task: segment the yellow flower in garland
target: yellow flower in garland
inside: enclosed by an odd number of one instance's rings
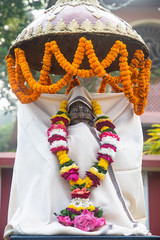
[[[93,111],[96,117],[101,114],[102,114],[102,111],[100,105],[96,102],[98,101],[93,100],[91,101],[92,105]]]
[[[66,108],[67,108],[68,101],[63,100],[60,105],[60,111],[62,111],[67,112]]]
[[[59,158],[60,164],[63,165],[65,163],[70,161],[70,158],[68,158],[68,153],[67,155],[65,150],[64,153],[58,156],[58,153],[57,155]]]
[[[78,169],[78,166],[75,164],[70,165],[72,166],[63,167],[61,168],[60,173],[61,175],[65,173],[66,172],[67,172],[71,169]]]
[[[84,181],[80,178],[76,181],[70,180],[70,184],[72,185],[76,184],[80,185],[84,183]]]
[[[91,179],[87,176],[85,179],[85,181],[86,185],[84,185],[88,188],[90,188],[91,187],[93,183]]]
[[[101,173],[99,173],[97,169],[94,167],[92,167],[89,171],[95,175],[101,180],[103,180],[105,176],[105,174]]]
[[[78,211],[85,210],[85,207],[77,207],[76,210]]]
[[[90,211],[94,211],[95,210],[95,206],[92,205],[86,208]]]
[[[100,158],[100,160],[98,164],[98,165],[102,167],[106,170],[107,170],[109,164],[107,160],[102,158]]]

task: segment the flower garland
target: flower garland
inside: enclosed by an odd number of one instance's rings
[[[75,75],[71,81],[70,81],[67,89],[66,90],[66,94],[68,94],[72,88],[74,88],[76,86],[81,85],[81,83],[77,77]]]
[[[151,59],[144,59],[144,53],[140,50],[136,51],[130,64],[128,64],[128,53],[125,45],[120,41],[116,41],[109,52],[104,59],[100,62],[97,57],[91,40],[87,40],[83,37],[80,37],[78,45],[72,63],[69,62],[61,52],[56,41],[48,42],[45,45],[42,69],[40,73],[40,77],[38,82],[34,79],[28,65],[24,51],[18,48],[15,49],[15,61],[13,56],[9,54],[6,58],[8,71],[11,88],[19,100],[23,103],[29,103],[37,100],[42,93],[55,93],[71,82],[68,87],[66,93],[68,93],[70,89],[80,83],[77,81],[72,81],[72,77],[75,76],[86,78],[92,77],[96,75],[102,78],[98,93],[105,93],[107,84],[109,84],[115,92],[124,92],[125,95],[134,106],[135,113],[138,115],[142,114],[147,103],[147,97],[148,97],[150,73],[151,63]],[[67,73],[57,83],[53,84],[49,75],[50,70],[52,63],[52,54],[59,64]],[[119,65],[120,75],[116,77],[110,76],[106,69],[117,59],[118,55],[120,55],[119,60]],[[88,61],[90,65],[90,69],[80,69],[80,66],[84,58],[85,53],[88,58]],[[118,84],[122,84],[123,88],[118,85]]]
[[[61,211],[61,215],[57,217],[60,223],[66,226],[70,226],[78,228],[84,231],[90,231],[97,227],[103,226],[105,224],[105,220],[102,216],[104,211],[98,207],[95,207],[89,199],[90,191],[90,187],[97,187],[104,178],[107,171],[108,165],[112,163],[114,158],[116,154],[116,150],[119,142],[119,138],[114,129],[115,127],[112,121],[106,116],[102,114],[101,108],[97,101],[93,100],[92,105],[93,110],[96,117],[95,126],[98,131],[100,131],[100,148],[97,154],[97,162],[92,165],[89,171],[86,171],[86,177],[82,180],[79,176],[79,167],[73,160],[69,158],[67,152],[69,151],[67,139],[68,134],[67,127],[70,123],[70,119],[66,109],[68,102],[66,101],[62,101],[59,112],[51,118],[52,123],[50,127],[47,132],[48,138],[50,145],[50,151],[58,156],[60,164],[60,173],[62,177],[70,182],[71,188],[71,194],[72,200],[69,206],[65,209]]]

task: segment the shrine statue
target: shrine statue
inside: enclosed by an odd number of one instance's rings
[[[142,158],[143,140],[141,123],[138,115],[143,114],[147,101],[149,86],[151,63],[149,57],[149,50],[141,37],[130,25],[101,6],[97,0],[58,0],[56,4],[47,10],[24,29],[15,40],[6,59],[11,89],[18,99],[18,142],[11,189],[8,214],[8,222],[3,236],[6,240],[10,234],[30,235],[151,235],[144,224],[146,219],[141,172],[142,168]],[[81,85],[82,79],[88,79],[88,86],[94,76],[99,86],[95,89],[97,93],[90,93]],[[31,69],[40,72],[38,80],[34,78]],[[66,90],[65,94],[56,94],[65,86]],[[107,84],[114,93],[106,93]],[[58,80],[55,75],[60,76]]]
[[[89,94],[85,87],[77,86],[72,89],[67,97],[63,95],[42,96],[37,102],[26,105],[19,104],[19,142],[14,170],[9,210],[9,215],[8,224],[5,230],[5,237],[12,233],[17,234],[36,235],[55,235],[59,234],[82,235],[150,235],[145,226],[145,212],[141,174],[141,161],[143,141],[139,117],[135,115],[130,103],[125,98],[123,94],[102,94]],[[49,123],[49,116],[55,113],[51,118],[52,124]],[[104,115],[101,110],[101,105],[103,110]],[[69,182],[71,186],[70,192]],[[108,117],[109,113],[111,118]]]

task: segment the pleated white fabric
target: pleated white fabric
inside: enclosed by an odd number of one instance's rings
[[[142,151],[143,141],[141,125],[139,117],[135,115],[131,105],[123,94],[97,94],[91,94],[93,99],[97,100],[100,104],[104,113],[110,117],[116,126],[116,130],[120,138],[120,142],[115,161],[109,168],[105,178],[97,188],[92,188],[90,199],[95,205],[103,208],[106,221],[106,225],[91,232],[85,232],[72,227],[66,227],[58,223],[57,219],[53,213],[59,214],[61,210],[67,207],[70,202],[70,187],[68,182],[60,177],[58,159],[50,151],[49,145],[46,132],[50,125],[50,117],[58,111],[61,101],[67,98],[63,95],[42,95],[37,102],[25,105],[19,103],[18,110],[18,144],[12,182],[9,206],[8,221],[4,235],[5,239],[12,233],[18,234],[35,235],[55,235],[59,234],[82,235],[149,235],[148,231],[145,226],[145,211],[142,180],[141,175]],[[96,155],[99,148],[98,133],[94,128],[82,123],[68,127],[69,134],[68,138],[69,148],[69,157],[79,165],[80,171],[80,177],[85,177],[85,171],[89,170],[92,163],[96,161]]]

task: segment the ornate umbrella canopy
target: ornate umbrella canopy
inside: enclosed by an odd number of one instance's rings
[[[99,60],[102,61],[116,40],[119,40],[126,44],[128,53],[129,53],[128,60],[130,62],[136,49],[142,50],[146,58],[148,55],[148,49],[140,35],[127,23],[123,20],[113,14],[108,10],[100,6],[97,0],[58,0],[56,4],[44,12],[41,16],[36,19],[20,33],[10,50],[10,54],[14,54],[14,49],[17,48],[24,50],[26,58],[30,68],[39,71],[42,69],[42,65],[45,46],[45,43],[54,40],[56,41],[61,51],[69,62],[72,62],[77,46],[79,38],[83,36],[87,39],[92,41],[96,54]],[[59,74],[64,74],[65,72],[59,65],[53,55],[51,64],[50,73]],[[111,72],[119,69],[118,63],[118,59],[108,67],[106,72]],[[81,66],[83,69],[89,69],[89,65],[87,57],[85,57]]]

